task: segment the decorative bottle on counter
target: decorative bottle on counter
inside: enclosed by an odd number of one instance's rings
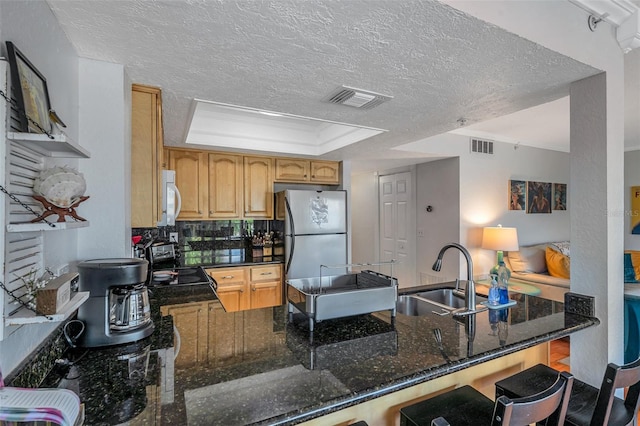
[[[491,282],[488,295],[488,305],[496,305],[500,304],[500,297],[498,283],[497,278],[498,280],[498,274],[491,274]]]
[[[497,272],[498,279],[499,301],[500,304],[505,304],[509,302],[508,283],[511,275],[509,269],[505,265],[502,260],[499,264]]]

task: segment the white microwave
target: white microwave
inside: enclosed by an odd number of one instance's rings
[[[162,215],[161,219],[158,223],[158,226],[175,226],[175,221],[180,212],[181,206],[181,200],[180,193],[175,183],[176,181],[176,172],[172,170],[162,170]]]

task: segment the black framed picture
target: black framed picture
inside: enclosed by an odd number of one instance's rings
[[[49,117],[50,103],[46,80],[42,74],[36,68],[12,42],[8,41],[6,43],[11,75],[12,77],[13,94],[16,100],[18,109],[25,114],[19,113],[19,120],[22,132],[38,133],[51,132],[51,123]]]

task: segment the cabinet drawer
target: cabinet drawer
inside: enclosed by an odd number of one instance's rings
[[[274,266],[254,267],[250,268],[250,280],[251,282],[268,280],[269,281],[279,280],[281,276],[281,265],[272,265]]]
[[[245,283],[247,280],[247,273],[245,268],[227,268],[221,269],[213,268],[206,270],[209,275],[217,282],[218,286],[223,286],[228,284],[232,284]]]

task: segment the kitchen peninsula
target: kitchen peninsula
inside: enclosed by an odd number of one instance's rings
[[[282,306],[226,313],[208,286],[159,287],[153,291],[152,304],[158,333],[170,333],[166,338],[154,335],[154,345],[166,345],[171,340],[172,316],[159,317],[160,307],[169,305],[208,310],[207,322],[191,325],[208,344],[204,361],[175,365],[173,380],[169,383],[167,374],[148,374],[146,407],[140,407],[130,424],[242,425],[247,424],[345,424],[365,419],[369,425],[392,423],[401,405],[425,396],[433,391],[466,382],[481,387],[484,383],[489,387],[498,379],[545,358],[547,354],[546,342],[598,324],[598,319],[568,312],[564,304],[524,294],[512,294],[517,305],[507,310],[481,312],[459,321],[448,315],[407,316],[399,313],[393,322],[387,312],[319,322],[312,336],[304,318],[293,317],[293,322],[287,322],[286,306]],[[86,407],[87,424],[110,424],[119,405],[105,403],[124,393],[122,389],[113,388],[114,380],[93,385],[104,386],[103,393],[78,391]],[[104,376],[104,366],[94,358],[102,351],[96,350],[75,366],[75,373],[84,376],[84,383],[93,374]],[[441,330],[442,342],[440,346],[434,337],[435,329]],[[157,366],[166,368],[171,360],[166,357]],[[174,350],[185,351],[174,338]]]

